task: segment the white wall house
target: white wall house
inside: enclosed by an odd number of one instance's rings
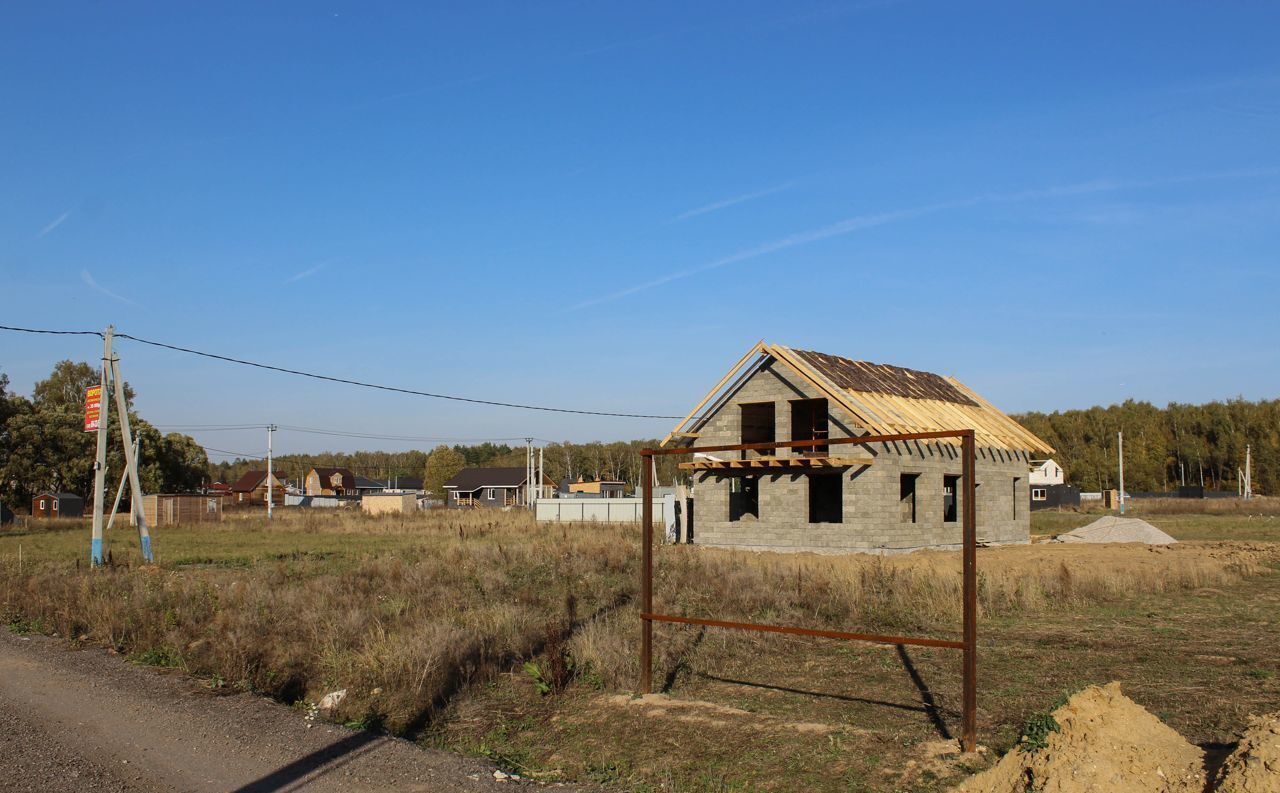
[[[1064,473],[1060,465],[1050,458],[1046,460],[1031,460],[1032,467],[1029,476],[1029,482],[1032,487],[1037,486],[1060,485],[1064,484]]]

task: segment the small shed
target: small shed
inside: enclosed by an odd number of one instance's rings
[[[41,518],[77,518],[83,516],[84,508],[84,501],[82,497],[72,493],[47,491],[36,496],[32,499],[31,512],[32,517]]]
[[[361,500],[361,506],[363,513],[371,515],[396,514],[405,514],[414,512],[418,510],[417,496],[412,493],[370,493],[364,495]]]
[[[221,521],[223,517],[223,497],[218,495],[184,494],[152,494],[143,497],[143,511],[148,525],[162,527]]]

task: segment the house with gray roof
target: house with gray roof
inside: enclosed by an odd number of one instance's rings
[[[465,468],[443,485],[446,495],[446,506],[457,508],[488,507],[514,507],[527,505],[526,488],[528,473],[524,467],[497,467],[493,468]],[[550,498],[555,488],[555,482],[544,475],[542,485],[534,498]]]

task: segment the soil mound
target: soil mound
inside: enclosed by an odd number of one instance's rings
[[[1156,545],[1165,545],[1177,543],[1174,538],[1143,520],[1113,516],[1105,516],[1085,526],[1060,535],[1054,539],[1058,542],[1106,543],[1142,543]]]
[[[1025,744],[1009,752],[996,766],[970,779],[955,789],[967,793],[1025,793],[1028,789],[1048,793],[1075,793],[1111,791],[1132,791],[1136,793],[1200,793],[1205,789],[1204,754],[1157,718],[1122,694],[1118,682],[1101,687],[1093,686],[1078,693],[1052,714],[1060,728],[1048,734],[1041,747],[1033,750]]]
[[[1237,747],[1225,762],[1219,776],[1219,782],[1215,790],[1219,793],[1274,793],[1280,790],[1280,711],[1266,716],[1253,716]]]

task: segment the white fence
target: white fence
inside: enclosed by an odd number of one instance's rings
[[[309,496],[290,494],[285,494],[285,506],[296,506],[326,508],[334,508],[343,506],[346,504],[358,503],[351,500],[340,499],[336,497],[320,496]]]
[[[566,499],[538,499],[535,503],[535,517],[538,522],[597,522],[638,523],[642,520],[643,498],[570,498]],[[671,495],[652,499],[655,522],[660,519],[669,533],[673,532],[676,522],[675,496]]]

